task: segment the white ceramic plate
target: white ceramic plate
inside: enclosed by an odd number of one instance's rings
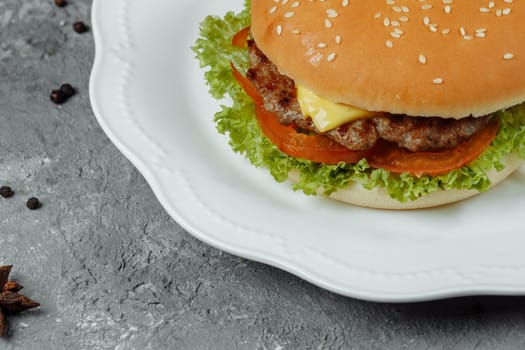
[[[231,253],[279,267],[324,288],[345,295],[374,301],[413,301],[472,294],[525,294],[525,173],[523,169],[492,191],[466,202],[438,209],[404,212],[391,212],[350,207],[322,198],[307,197],[292,191],[290,184],[277,184],[265,170],[253,168],[244,158],[233,153],[227,144],[227,139],[216,132],[212,118],[219,104],[208,96],[201,71],[190,49],[198,34],[198,23],[208,14],[222,14],[231,9],[240,10],[242,1],[200,1],[198,5],[192,0],[94,0],[92,18],[97,46],[90,91],[94,112],[108,136],[142,173],[169,214],[190,233],[209,244]]]

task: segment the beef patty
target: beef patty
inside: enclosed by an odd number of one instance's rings
[[[487,125],[492,116],[476,117],[469,117],[461,119],[448,119],[436,117],[418,117],[381,113],[371,117],[355,120],[323,134],[336,142],[352,150],[366,150],[370,148],[380,139],[387,140],[411,151],[436,151],[453,148]],[[257,47],[254,41],[249,41],[250,68],[247,73],[247,77],[255,86],[263,98],[265,109],[276,114],[282,124],[287,125],[293,124],[297,128],[321,134],[316,128],[311,119],[303,115],[296,96],[296,86],[292,79],[280,73],[277,68]]]

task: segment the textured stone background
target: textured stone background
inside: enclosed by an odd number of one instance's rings
[[[0,349],[405,349],[525,349],[525,300],[521,298],[468,298],[420,304],[396,305],[377,304],[349,299],[326,292],[279,270],[224,254],[195,240],[166,215],[142,177],[109,141],[96,123],[88,100],[88,82],[94,51],[92,34],[77,35],[71,30],[71,22],[80,19],[89,22],[91,0],[69,0],[70,5],[62,9],[54,7],[52,0],[0,0],[0,182],[16,189],[15,198],[0,200],[0,264],[15,264],[13,277],[26,286],[25,293],[43,304],[40,309],[9,318],[10,329],[8,337],[0,341]],[[61,107],[54,106],[48,99],[50,90],[68,81],[78,88],[79,94]],[[24,208],[25,199],[37,195],[45,205],[37,212]]]

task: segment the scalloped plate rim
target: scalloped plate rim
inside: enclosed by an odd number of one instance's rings
[[[360,299],[378,302],[415,302],[462,296],[477,295],[523,295],[525,291],[525,286],[498,286],[478,284],[469,286],[447,287],[424,292],[393,293],[389,292],[379,293],[357,288],[346,288],[333,283],[323,276],[316,275],[315,271],[309,271],[306,267],[274,254],[267,252],[260,252],[240,247],[231,242],[215,239],[197,228],[190,218],[183,217],[170,202],[169,195],[163,189],[162,181],[153,169],[151,165],[144,161],[142,157],[128,148],[107,123],[108,118],[112,117],[103,113],[103,108],[97,99],[96,91],[105,79],[101,73],[104,67],[103,62],[108,56],[107,50],[103,50],[105,46],[104,33],[102,32],[99,14],[105,0],[93,0],[92,11],[92,22],[95,41],[95,57],[90,79],[90,97],[92,108],[98,122],[108,137],[123,154],[139,171],[152,189],[161,204],[169,214],[178,224],[194,236],[210,245],[229,253],[267,264],[291,273],[311,283],[320,287],[342,295]]]

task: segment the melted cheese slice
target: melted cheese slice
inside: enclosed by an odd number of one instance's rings
[[[372,115],[372,113],[352,106],[338,103],[335,103],[318,96],[310,90],[309,90],[299,85],[297,87],[297,98],[304,117],[310,117],[317,128],[320,132],[327,132],[349,122]]]

